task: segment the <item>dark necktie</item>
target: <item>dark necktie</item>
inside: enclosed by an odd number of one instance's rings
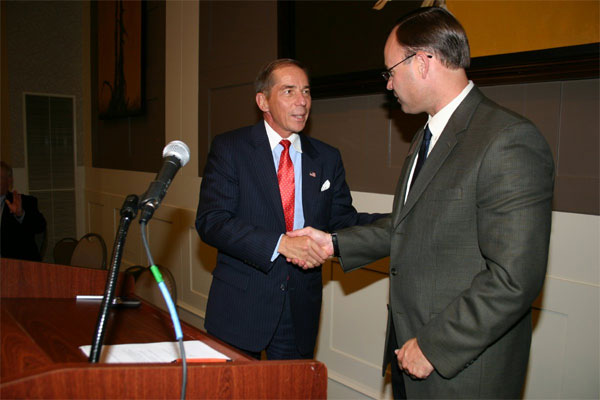
[[[280,143],[284,148],[281,154],[277,173],[281,197],[285,220],[286,226],[286,231],[292,231],[294,224],[295,194],[294,167],[291,160],[289,152],[289,148],[292,143],[288,140],[282,140]]]
[[[424,132],[424,137],[419,151],[416,165],[414,171],[410,187],[412,188],[417,177],[426,160],[429,147],[432,135],[430,130],[427,125]]]

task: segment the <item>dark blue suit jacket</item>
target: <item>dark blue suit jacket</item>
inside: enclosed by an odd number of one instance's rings
[[[40,253],[35,240],[35,234],[42,233],[46,228],[46,223],[45,219],[38,209],[38,202],[35,197],[21,194],[22,207],[25,212],[25,216],[21,224],[10,211],[8,206],[5,203],[1,218],[2,218],[0,238],[0,253],[1,257],[36,261],[41,261]]]
[[[203,176],[196,222],[196,227],[203,241],[219,250],[206,310],[205,325],[208,332],[229,343],[249,351],[259,351],[265,348],[274,332],[283,307],[285,290],[289,290],[290,300],[298,349],[303,354],[312,354],[317,336],[322,294],[321,268],[305,271],[287,262],[282,255],[270,262],[280,236],[286,230],[278,183],[271,150],[263,121],[257,124],[214,137]],[[302,149],[302,195],[305,225],[328,231],[358,224],[370,223],[383,215],[359,213],[354,209],[339,151],[332,146],[300,134]],[[331,183],[328,190],[320,191],[327,179]]]

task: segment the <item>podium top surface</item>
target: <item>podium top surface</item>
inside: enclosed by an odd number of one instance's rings
[[[0,398],[178,398],[181,380],[181,364],[90,364],[79,346],[91,344],[100,308],[100,301],[77,301],[75,295],[102,295],[108,271],[96,270],[14,260],[0,259],[0,266],[0,349]],[[184,340],[200,340],[232,359],[230,363],[188,364],[188,398],[326,398],[327,372],[323,363],[313,360],[257,361],[186,323],[182,323]],[[143,301],[139,308],[111,308],[103,344],[142,343],[176,341],[169,314]],[[122,289],[128,290],[127,283],[123,282]]]

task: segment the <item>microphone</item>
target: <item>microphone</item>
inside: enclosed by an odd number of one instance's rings
[[[190,152],[188,146],[182,141],[175,140],[166,145],[163,151],[164,162],[154,181],[150,185],[146,192],[141,196],[140,205],[141,212],[140,223],[145,223],[152,218],[153,213],[159,206],[166,193],[169,186],[177,171],[189,161],[190,157]]]

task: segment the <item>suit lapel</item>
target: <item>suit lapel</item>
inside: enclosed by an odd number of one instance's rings
[[[323,183],[322,169],[322,165],[319,160],[317,151],[303,134],[300,135],[302,150],[302,196],[305,226],[313,226],[317,207],[317,200],[319,197],[320,189],[319,185]]]
[[[264,193],[272,209],[277,216],[282,229],[285,231],[285,221],[276,170],[274,169],[273,157],[268,138],[263,121],[255,125],[251,129],[250,139],[253,150],[250,156],[250,163],[249,168],[256,169],[255,175],[258,179],[259,184],[258,191]]]
[[[420,172],[417,180],[411,189],[404,205],[401,211],[398,222],[401,221],[417,202],[441,166],[456,144],[456,135],[458,132],[451,130],[448,125],[442,133],[435,146],[430,153]]]
[[[483,96],[477,87],[474,87],[452,115],[434,147],[431,151],[419,174],[418,180],[410,191],[405,204],[398,209],[400,210],[394,219],[394,228],[402,221],[415,205],[426,189],[458,142],[460,135],[466,131],[472,116],[479,103],[483,100]],[[413,153],[409,163],[405,165],[406,170],[403,175],[403,190],[401,190],[402,197],[395,202],[403,202],[404,197],[408,183],[408,176],[415,157]],[[420,147],[423,135],[423,129],[419,133],[420,137],[417,148]]]

